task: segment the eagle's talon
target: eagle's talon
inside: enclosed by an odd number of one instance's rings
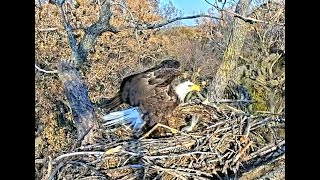
[[[181,132],[179,130],[175,129],[160,123],[157,123],[154,127],[142,136],[139,140],[141,140],[147,137],[154,131],[159,127],[162,127],[168,129],[174,134],[179,133],[177,132]]]
[[[174,134],[178,133],[178,130],[174,129],[171,129],[171,132]]]

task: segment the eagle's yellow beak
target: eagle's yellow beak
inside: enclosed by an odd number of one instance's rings
[[[200,91],[201,89],[202,88],[198,85],[195,84],[191,86],[191,90],[194,91]]]

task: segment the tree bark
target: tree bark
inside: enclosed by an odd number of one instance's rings
[[[232,30],[227,48],[224,54],[222,62],[217,72],[215,80],[215,85],[214,90],[212,96],[214,100],[217,100],[222,98],[224,94],[224,91],[228,84],[229,80],[233,79],[232,78],[233,73],[237,65],[237,61],[241,53],[241,50],[243,46],[245,38],[247,33],[248,25],[245,21],[240,18],[236,17],[234,17],[234,21],[233,23]],[[249,5],[251,1],[252,0],[239,0],[239,1],[236,8],[236,13],[242,15],[242,16],[246,16]]]
[[[94,143],[95,138],[99,136],[98,129],[99,126],[96,117],[93,106],[88,96],[87,86],[83,82],[81,77],[75,66],[71,63],[67,61],[62,60],[59,65],[60,65],[58,70],[60,79],[63,82],[65,94],[72,110],[73,115],[78,134],[78,140],[82,140],[82,144],[90,144]]]

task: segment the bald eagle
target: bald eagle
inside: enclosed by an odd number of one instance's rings
[[[200,86],[188,81],[182,83],[175,87],[171,84],[174,79],[181,74],[179,61],[173,60],[165,60],[158,65],[141,73],[135,74],[124,78],[121,84],[119,92],[112,98],[110,102],[106,107],[107,109],[112,110],[120,105],[120,104],[125,103],[129,104],[132,108],[107,114],[102,118],[106,121],[105,125],[110,125],[117,124],[120,122],[124,122],[129,123],[133,126],[134,130],[140,130],[145,124],[148,129],[158,123],[167,124],[171,114],[175,109],[184,99],[189,92],[196,91],[200,91]]]

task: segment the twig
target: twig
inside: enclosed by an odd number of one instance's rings
[[[275,113],[267,111],[254,111],[257,113],[267,114],[276,115],[280,116],[284,114],[282,113]]]
[[[264,119],[255,123],[252,123],[251,128],[251,130],[257,129],[259,127],[264,125],[269,121],[271,121],[271,118],[268,117]]]
[[[253,142],[254,141],[250,141],[246,146],[239,151],[239,153],[235,156],[234,157],[231,163],[231,165],[234,165],[238,160],[245,152],[251,145]]]
[[[48,73],[58,73],[58,71],[57,70],[49,71],[42,69],[35,64],[35,68],[41,72]]]
[[[192,152],[181,154],[171,154],[167,155],[153,156],[143,156],[143,158],[151,159],[166,158],[181,157],[190,155],[195,154],[206,154],[217,155],[217,153],[207,152],[201,152],[197,151],[199,152]]]
[[[211,102],[218,103],[226,103],[241,102],[254,103],[257,101],[251,100],[238,100],[226,99],[222,99],[224,100],[213,101]]]
[[[285,26],[285,23],[274,23],[266,21],[256,19],[249,17],[245,17],[237,13],[230,11],[224,9],[224,11],[229,13],[233,15],[235,16],[233,17],[237,17],[241,19],[246,22],[251,23],[249,24],[257,23],[272,24],[281,26]]]
[[[41,32],[54,31],[58,30],[58,28],[54,27],[56,28],[43,28],[45,29],[41,28],[37,28],[37,30]]]
[[[51,156],[47,157],[49,158],[48,164],[47,173],[45,177],[45,179],[49,179],[50,176],[52,171],[52,160]]]
[[[174,134],[179,132],[180,133],[184,135],[191,136],[193,136],[182,132],[178,130],[162,124],[161,123],[157,123],[154,127],[142,136],[139,140],[141,140],[147,137],[154,131],[159,127],[161,127],[171,130],[172,134],[173,132]]]
[[[48,180],[52,180],[61,167],[62,167],[66,164],[64,162],[60,162],[52,172],[49,177]]]
[[[89,151],[87,152],[77,152],[65,154],[60,156],[55,159],[55,162],[57,162],[62,159],[67,157],[79,155],[97,155],[101,156],[104,155],[105,152],[97,151]]]
[[[211,126],[207,127],[206,128],[206,129],[210,129],[216,127],[220,125],[222,125],[228,122],[226,121],[221,121],[219,122],[218,122]]]
[[[145,167],[144,165],[140,164],[130,164],[132,165],[128,165],[124,166],[111,169],[104,170],[106,171],[104,172],[110,173],[116,171],[127,169],[131,168],[134,169],[139,169]]]
[[[74,164],[78,164],[88,168],[94,172],[97,176],[102,176],[104,175],[93,167],[85,163],[81,162],[74,161],[70,161],[70,163]]]
[[[177,170],[184,171],[193,171],[197,173],[197,174],[201,174],[205,175],[209,177],[214,177],[212,175],[198,170],[187,168],[177,168]]]
[[[251,153],[249,157],[245,159],[246,161],[254,158],[258,156],[261,156],[275,150],[279,147],[285,144],[285,140],[282,140],[282,141],[277,144],[278,145],[272,144],[268,145],[265,147],[253,153]]]
[[[250,118],[249,117],[245,117],[246,125],[245,129],[243,133],[244,138],[246,139],[248,136],[250,131],[251,125]]]
[[[35,159],[35,164],[44,164],[46,162],[46,158],[42,159]]]
[[[81,178],[78,180],[91,180],[93,178],[106,179],[108,179],[106,177],[102,176],[89,176],[87,177]]]

